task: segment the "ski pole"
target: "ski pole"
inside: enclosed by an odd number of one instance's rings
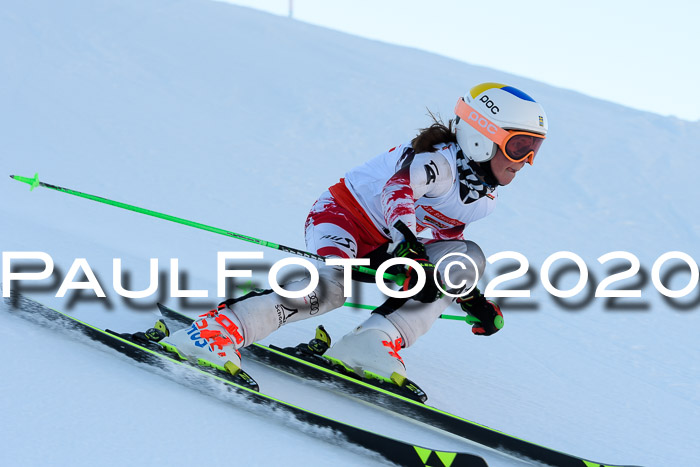
[[[473,316],[459,316],[455,315],[441,314],[438,318],[445,319],[453,320],[466,321],[470,325],[482,322],[479,319]],[[343,306],[362,309],[373,310],[377,307],[374,306],[356,303],[346,302]]]
[[[173,222],[211,232],[262,246],[324,262],[326,258],[322,256],[305,251],[244,235],[223,229],[192,221],[113,200],[46,183],[40,181],[36,172],[33,178],[11,175],[9,176],[13,179],[30,185],[30,191],[37,187],[42,187],[124,209]],[[384,273],[383,278],[402,286],[405,279],[403,274],[393,275],[395,274]],[[376,277],[376,270],[361,266],[353,266],[352,270]]]
[[[438,317],[441,319],[457,320],[464,321],[468,324],[471,325],[481,322],[479,319],[473,316],[462,316],[442,314]],[[357,303],[349,302],[345,302],[343,306],[354,308],[363,309],[373,311],[377,308],[376,306],[368,305]],[[249,281],[248,283],[242,286],[237,287],[243,291],[244,295],[245,294],[253,290],[261,290],[247,287],[252,285],[252,281]]]

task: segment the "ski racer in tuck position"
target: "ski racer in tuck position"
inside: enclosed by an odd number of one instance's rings
[[[474,263],[464,259],[464,268],[450,267],[450,284],[461,284],[460,290],[444,289],[454,295],[474,287],[485,266],[485,256],[477,244],[463,238],[465,226],[491,213],[496,203],[497,187],[510,184],[525,163],[531,164],[547,133],[547,119],[542,106],[525,93],[511,86],[495,83],[483,83],[471,88],[455,107],[456,118],[445,125],[437,120],[418,134],[410,143],[397,146],[346,173],[345,177],[322,194],[314,204],[304,226],[307,250],[326,257],[349,258],[370,258],[372,268],[393,256],[414,259],[426,273],[426,284],[408,300],[398,301],[390,299],[365,321],[331,347],[324,356],[358,373],[398,383],[406,378],[406,368],[398,353],[401,348],[410,346],[426,332],[455,298],[441,293],[434,279],[444,277],[444,267],[435,274],[435,261],[451,253],[466,254]],[[241,360],[238,350],[264,338],[283,325],[323,314],[344,305],[343,268],[323,265],[319,268],[319,284],[313,292],[300,298],[283,298],[271,290],[252,292],[242,297],[226,301],[193,323],[198,333],[186,328],[163,338],[162,345],[186,358],[202,359],[233,374],[240,370]],[[464,311],[481,321],[472,327],[473,334],[488,336],[498,331],[504,323],[499,306],[485,299],[475,287],[471,293],[456,299]],[[287,291],[300,291],[309,284],[309,277],[284,285]],[[416,283],[416,273],[405,267],[405,288],[410,290]],[[416,238],[426,228],[432,239]]]

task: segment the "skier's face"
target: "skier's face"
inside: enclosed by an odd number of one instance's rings
[[[499,147],[497,153],[491,161],[491,168],[494,175],[500,185],[507,185],[515,178],[516,174],[526,163],[524,160],[520,162],[513,162],[506,158]]]

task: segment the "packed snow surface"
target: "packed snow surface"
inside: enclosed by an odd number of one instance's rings
[[[700,124],[633,110],[563,89],[422,52],[371,41],[247,9],[204,0],[110,0],[90,1],[6,0],[0,12],[0,147],[5,175],[0,184],[1,251],[48,252],[56,264],[51,278],[10,284],[13,289],[92,323],[125,332],[151,326],[158,300],[196,316],[217,303],[217,251],[262,251],[258,246],[41,188],[32,191],[6,175],[39,176],[43,181],[302,249],[304,220],[312,202],[347,170],[410,138],[430,122],[426,108],[449,119],[456,99],[477,82],[492,81],[518,86],[544,105],[551,129],[533,167],[526,166],[511,185],[501,189],[495,214],[467,228],[467,233],[489,256],[504,251],[521,252],[529,261],[529,275],[499,285],[499,289],[531,289],[531,297],[501,299],[507,326],[493,337],[476,337],[459,321],[441,320],[418,343],[402,352],[410,376],[428,392],[431,405],[539,444],[602,462],[651,466],[695,465],[700,447],[700,286],[681,299],[665,299],[653,284],[655,261],[672,250],[700,260],[700,215],[696,165]],[[4,311],[0,313],[0,348],[4,354],[0,379],[0,465],[125,465],[146,460],[161,465],[240,463],[259,465],[307,465],[310,459],[331,459],[338,465],[366,465],[364,454],[322,441],[298,423],[241,404],[225,402],[142,369],[108,351],[53,330],[41,329]],[[492,465],[517,465],[517,461],[417,425],[300,380],[245,361],[265,392],[339,419],[430,447],[477,452]],[[546,258],[559,251],[569,251],[583,258],[590,272],[585,290],[572,298],[557,298],[545,290],[539,275]],[[326,315],[284,327],[264,341],[289,346],[308,339],[321,322],[336,339],[366,318],[368,312],[346,307]],[[630,267],[622,258],[601,265],[597,258],[614,250],[630,252],[641,261],[640,272],[609,287],[641,290],[641,298],[594,298],[596,287],[606,277]],[[88,290],[71,290],[61,299],[56,293],[75,259],[85,257],[108,297],[104,300]],[[145,299],[125,300],[114,291],[112,259],[122,258],[125,286],[134,290],[148,287],[150,257],[159,259],[159,292]],[[688,265],[678,259],[666,262],[659,273],[668,289],[681,290],[691,279]],[[207,290],[208,298],[170,298],[170,258],[179,258],[179,288]],[[563,290],[574,287],[580,274],[564,259],[549,271],[554,285]],[[264,261],[254,265],[253,285],[265,287],[268,266],[286,256],[266,248]],[[382,300],[374,285],[357,286],[352,301],[377,306]],[[480,285],[518,266],[512,259],[492,264]],[[240,280],[228,284],[232,294],[252,285]],[[37,260],[12,266],[37,271]]]

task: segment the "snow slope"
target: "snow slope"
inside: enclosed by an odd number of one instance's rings
[[[648,465],[693,465],[700,444],[700,350],[698,346],[700,286],[684,299],[664,300],[649,280],[653,262],[666,251],[683,251],[698,260],[700,226],[694,170],[700,124],[641,112],[504,73],[413,50],[366,40],[247,9],[203,0],[5,1],[0,14],[0,152],[6,174],[40,175],[42,180],[296,247],[303,247],[303,222],[314,199],[348,169],[401,142],[429,123],[425,107],[449,117],[456,98],[481,81],[505,82],[525,90],[543,104],[550,120],[550,134],[534,166],[525,168],[512,185],[500,190],[500,203],[493,215],[467,229],[488,255],[511,249],[530,259],[532,298],[502,300],[508,326],[493,338],[476,338],[458,322],[442,321],[404,354],[411,375],[429,392],[431,404],[523,438],[599,461]],[[0,462],[4,465],[74,464],[79,453],[115,465],[156,457],[159,463],[238,460],[269,465],[306,463],[310,451],[352,466],[363,459],[236,406],[227,405],[40,329],[0,312],[0,346],[4,355],[1,382]],[[44,251],[53,257],[57,268],[50,280],[19,285],[23,293],[100,325],[126,330],[150,325],[156,300],[194,313],[216,304],[216,251],[260,250],[245,243],[42,189],[29,193],[26,186],[6,178],[0,184],[1,251]],[[550,254],[563,250],[579,254],[591,270],[590,286],[574,298],[555,300],[539,282],[540,266]],[[620,249],[638,256],[644,273],[618,284],[642,290],[642,299],[609,300],[591,297],[595,287],[613,268],[597,263],[598,256]],[[366,313],[345,308],[322,317],[284,327],[267,340],[286,346],[306,339],[320,322],[337,338],[363,320]],[[134,289],[148,286],[148,258],[158,258],[162,274],[158,295],[129,302],[113,292],[112,259],[121,257]],[[57,299],[55,293],[75,258],[87,258],[108,296],[105,301],[82,290]],[[209,290],[208,299],[169,299],[169,258],[180,258],[181,287]],[[324,400],[328,412],[352,412],[353,403],[320,390],[298,391],[300,404]],[[260,368],[258,380],[280,396],[300,385]],[[362,286],[353,301],[377,305],[381,299],[372,286]],[[668,280],[669,288],[681,289],[688,281],[687,266]],[[406,428],[403,439],[450,443]],[[574,286],[576,273],[563,271],[557,286],[564,289]],[[253,281],[264,286],[266,266],[259,266]],[[389,418],[365,412],[369,426]],[[267,266],[284,255],[265,250]],[[491,455],[493,465],[510,465],[510,460]],[[506,262],[498,262],[486,274],[490,280]],[[506,284],[523,288],[523,279]]]

